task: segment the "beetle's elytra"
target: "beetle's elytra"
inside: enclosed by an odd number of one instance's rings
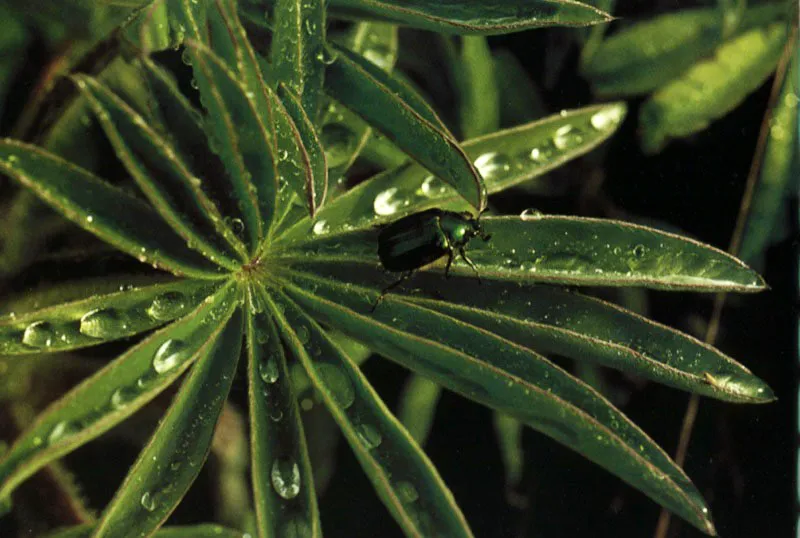
[[[380,232],[378,238],[378,253],[382,266],[389,271],[406,273],[399,280],[383,290],[373,308],[379,304],[387,292],[411,276],[412,272],[447,255],[448,259],[444,275],[449,276],[449,272],[456,253],[478,274],[477,268],[465,253],[465,247],[473,237],[480,237],[485,241],[490,240],[490,235],[484,232],[479,219],[468,213],[460,213],[433,208],[401,218],[385,226]]]

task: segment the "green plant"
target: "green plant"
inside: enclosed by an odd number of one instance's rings
[[[391,72],[397,56],[397,25],[478,36],[463,39],[464,88],[474,88],[491,64],[483,35],[557,24],[579,26],[607,21],[606,13],[581,3],[531,0],[520,7],[488,9],[486,1],[452,3],[347,1],[323,2],[188,1],[147,3],[118,31],[128,62],[113,63],[110,80],[75,73],[71,78],[132,182],[117,186],[39,146],[5,138],[0,144],[0,168],[81,228],[155,269],[71,284],[4,303],[0,326],[0,354],[19,356],[71,350],[146,333],[143,339],[43,410],[0,460],[0,497],[8,500],[16,487],[33,473],[127,419],[185,376],[159,426],[100,518],[56,536],[146,536],[155,533],[182,499],[202,467],[237,369],[247,369],[253,519],[242,527],[263,536],[321,536],[317,502],[297,394],[304,383],[313,388],[347,439],[382,501],[408,536],[472,536],[465,519],[428,458],[375,392],[357,366],[365,352],[352,339],[445,387],[499,411],[508,420],[535,428],[593,460],[705,532],[715,533],[706,504],[687,476],[650,438],[594,389],[549,361],[542,353],[595,362],[695,393],[739,403],[762,403],[774,398],[766,384],[721,352],[689,336],[571,288],[578,286],[643,287],[671,290],[756,292],[765,288],[764,280],[734,257],[687,238],[621,221],[546,215],[530,210],[518,216],[484,216],[481,222],[492,241],[470,243],[469,253],[485,282],[481,286],[463,261],[454,262],[451,279],[442,278],[443,260],[427,267],[371,310],[383,288],[395,279],[378,264],[377,226],[428,208],[476,212],[485,208],[487,196],[529,181],[592,149],[612,135],[626,115],[624,103],[594,105],[461,142],[412,86]],[[196,109],[150,52],[180,46],[205,113]],[[460,129],[470,136],[496,130],[499,112],[479,102],[489,86],[463,99]],[[376,164],[396,165],[351,188],[345,178],[362,150]],[[342,35],[326,36],[327,15],[385,22],[356,22]],[[197,527],[159,531],[163,536],[237,535],[237,531]],[[111,90],[112,81],[126,77],[128,92]],[[68,115],[54,128],[77,132]]]

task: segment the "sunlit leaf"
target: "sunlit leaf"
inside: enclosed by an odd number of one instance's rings
[[[463,147],[483,177],[489,193],[496,193],[541,175],[591,150],[614,133],[624,117],[626,109],[622,102],[568,111],[528,124],[498,132],[463,143]],[[469,210],[469,206],[451,187],[417,164],[408,163],[364,182],[328,204],[318,215],[318,221],[325,221],[329,226],[321,231],[332,234],[347,230],[364,229],[412,213],[434,207],[459,211]],[[313,226],[308,219],[297,223],[280,241],[290,241],[307,237]]]
[[[400,399],[398,417],[413,439],[421,445],[425,445],[433,424],[436,410],[441,394],[441,387],[431,380],[417,374],[413,374],[406,383]]]

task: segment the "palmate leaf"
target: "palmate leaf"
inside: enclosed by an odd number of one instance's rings
[[[148,261],[188,280],[145,281],[132,290],[55,294],[0,320],[0,340],[12,342],[9,353],[27,354],[26,331],[48,343],[42,328],[52,329],[55,339],[78,330],[72,348],[97,342],[84,338],[121,318],[129,323],[101,340],[159,328],[48,408],[0,461],[0,497],[6,497],[30,474],[123,421],[185,373],[185,379],[159,426],[95,528],[74,530],[94,536],[161,535],[159,529],[198,474],[236,370],[243,334],[246,340],[255,529],[259,536],[321,535],[317,501],[292,372],[300,370],[340,427],[380,497],[407,536],[471,536],[467,523],[433,466],[376,394],[357,366],[365,351],[351,345],[355,339],[441,385],[507,414],[507,468],[513,473],[520,423],[531,425],[590,458],[705,531],[714,533],[704,502],[687,477],[642,431],[597,393],[540,355],[555,353],[632,372],[686,390],[740,402],[769,401],[769,388],[742,366],[701,342],[604,302],[536,283],[645,287],[707,291],[759,291],[764,281],[736,259],[695,241],[616,221],[543,216],[529,211],[522,216],[482,219],[493,240],[467,248],[487,282],[479,287],[465,263],[456,262],[452,281],[442,280],[442,261],[420,270],[413,289],[397,288],[375,309],[375,299],[392,280],[378,263],[376,225],[429,207],[463,211],[484,206],[486,192],[500,192],[586,153],[615,132],[626,112],[622,103],[585,107],[463,143],[467,154],[428,104],[389,70],[396,56],[396,30],[391,24],[359,24],[343,48],[331,45],[320,59],[308,53],[324,43],[324,2],[296,2],[264,26],[273,32],[272,64],[256,55],[238,18],[237,7],[259,6],[261,19],[269,2],[183,1],[149,8],[154,25],[169,17],[171,44],[180,32],[205,114],[199,115],[166,72],[146,58],[139,61],[155,98],[145,107],[130,105],[91,79],[79,77],[116,152],[153,205],[126,195],[54,156],[15,142],[0,142],[0,167],[88,230],[136,256],[145,245]],[[512,7],[479,1],[448,3],[332,0],[329,15],[362,15],[412,26],[449,29],[457,33],[500,33],[543,24],[586,24],[605,19],[604,14],[577,2],[528,0]],[[420,164],[408,162],[326,202],[327,167],[344,173],[363,147],[369,125],[381,130]],[[367,122],[324,110],[324,115],[352,126],[353,142],[335,165],[316,111],[322,70],[335,110],[347,105]],[[186,299],[154,317],[153,306],[166,294],[183,293]],[[476,57],[486,67],[485,41],[474,38]],[[116,314],[90,317],[113,308]]]
[[[181,526],[174,526],[161,528],[154,534],[154,538],[242,538],[242,531],[222,527],[218,525],[208,524],[203,525]],[[95,529],[96,525],[82,525],[59,531],[55,531],[51,533],[47,534],[45,538],[90,538]]]

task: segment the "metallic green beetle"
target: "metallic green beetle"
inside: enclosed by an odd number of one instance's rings
[[[406,216],[383,227],[378,236],[378,253],[382,266],[390,272],[404,272],[398,281],[385,288],[373,307],[373,311],[388,292],[409,278],[415,270],[420,268],[447,255],[448,259],[444,275],[449,277],[449,272],[457,252],[480,278],[477,268],[465,253],[465,247],[473,237],[479,237],[487,242],[491,236],[484,231],[479,219],[468,213],[460,213],[434,208]]]

